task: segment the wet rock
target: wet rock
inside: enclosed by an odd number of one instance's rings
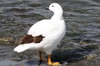
[[[13,16],[25,18],[30,18],[39,19],[37,20],[45,19],[45,16],[38,14],[32,13],[28,13],[30,14],[21,14],[17,15],[17,14]]]
[[[84,57],[85,58],[88,60],[90,60],[96,57],[98,55],[94,54],[90,54]]]
[[[10,37],[6,37],[4,38],[0,38],[0,42],[8,42],[13,40],[15,38]]]
[[[31,3],[33,4],[28,4],[28,6],[32,7],[36,7],[43,6],[41,4]]]
[[[6,38],[0,38],[1,43],[2,41],[6,42],[14,39],[10,37]]]
[[[98,48],[94,45],[88,45],[80,48],[79,48],[67,50],[63,49],[62,50],[56,49],[58,50],[53,51],[52,58],[54,61],[61,61],[59,62],[64,63],[66,61],[67,62],[71,62],[80,60],[85,59],[83,58]],[[95,55],[92,56],[91,54],[91,58],[95,56]],[[90,56],[89,55],[89,57],[90,57]]]
[[[33,9],[25,8],[10,8],[5,10],[8,12],[23,12],[21,13],[26,12],[31,10]]]
[[[12,58],[14,59],[9,59],[16,62],[18,62],[22,61],[22,58]]]
[[[5,38],[0,38],[0,44],[3,45],[14,45],[18,43],[13,37],[3,37]]]

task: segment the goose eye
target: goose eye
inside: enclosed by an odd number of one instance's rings
[[[54,7],[54,5],[51,6]]]

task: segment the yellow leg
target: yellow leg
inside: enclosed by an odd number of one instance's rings
[[[48,66],[59,66],[61,64],[58,62],[52,63],[51,59],[51,55],[48,55]]]

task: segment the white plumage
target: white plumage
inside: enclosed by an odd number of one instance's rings
[[[49,7],[49,11],[50,10],[54,12],[54,14],[51,19],[45,19],[38,22],[32,26],[29,30],[27,34],[30,35],[34,36],[38,36],[41,35],[45,37],[46,38],[42,38],[44,39],[39,43],[28,43],[19,45],[13,50],[17,52],[22,52],[29,49],[37,50],[41,50],[47,53],[48,55],[52,53],[53,49],[57,46],[64,36],[66,31],[65,23],[63,17],[62,18],[63,12],[63,10],[60,5],[56,3],[52,3]]]

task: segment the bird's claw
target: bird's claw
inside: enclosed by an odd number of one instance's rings
[[[48,63],[48,66],[60,66],[62,65],[58,62],[54,62],[56,63]]]

